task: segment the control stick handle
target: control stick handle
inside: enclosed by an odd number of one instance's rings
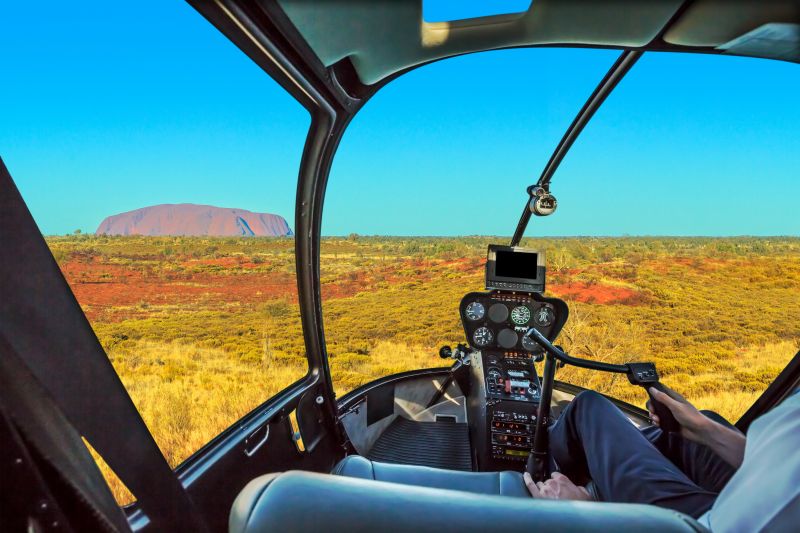
[[[655,414],[659,419],[659,426],[663,431],[668,433],[673,432],[680,432],[681,427],[679,422],[675,418],[670,409],[662,403],[656,400],[648,389],[648,394],[650,398],[651,405]],[[665,394],[667,394],[666,389],[660,382],[657,382],[648,386],[656,389]]]
[[[647,391],[654,413],[659,417],[659,427],[665,432],[680,432],[681,426],[669,408],[654,398],[649,389],[653,388],[665,394],[668,394],[664,385],[659,382],[658,374],[653,363],[628,363],[629,370],[627,374],[629,380],[632,384],[641,386]]]

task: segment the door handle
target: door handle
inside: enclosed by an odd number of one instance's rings
[[[244,452],[247,457],[251,457],[265,444],[268,439],[269,433],[269,424],[265,423],[253,431],[245,440],[245,445]]]

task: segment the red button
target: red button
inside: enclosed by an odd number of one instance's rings
[[[510,381],[506,381],[505,384],[505,392],[509,394],[511,393],[511,383]]]

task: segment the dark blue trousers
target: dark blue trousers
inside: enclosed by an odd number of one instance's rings
[[[639,429],[610,401],[598,393],[587,391],[577,395],[550,429],[550,450],[556,469],[580,486],[593,480],[599,496],[603,501],[651,504],[676,510],[697,518],[709,509],[719,493],[736,470],[708,448],[682,438],[679,434],[665,433],[655,426]],[[717,414],[704,411],[705,415],[726,425],[731,425]]]

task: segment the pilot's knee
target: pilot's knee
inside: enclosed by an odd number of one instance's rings
[[[587,390],[579,393],[571,402],[577,407],[579,406],[582,408],[596,408],[600,407],[613,406],[613,404],[604,396],[594,391]]]

